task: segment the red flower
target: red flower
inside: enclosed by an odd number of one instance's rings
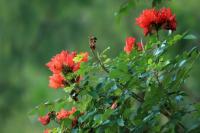
[[[164,8],[160,9],[160,10],[158,14],[158,21],[162,28],[168,30],[172,30],[172,31],[176,30],[176,16],[172,14],[171,9],[169,8]]]
[[[73,108],[69,111],[70,114],[74,114],[77,110],[75,107],[71,107]]]
[[[68,82],[65,78],[68,74],[76,71],[80,69],[80,64],[83,62],[87,62],[88,60],[88,54],[87,52],[85,53],[76,54],[76,52],[71,52],[71,53],[67,51],[62,51],[62,52],[58,54],[51,59],[51,61],[46,64],[47,66],[53,74],[51,77],[50,75],[49,86],[56,89],[59,88],[64,87],[68,85]],[[79,81],[77,77],[81,77],[78,75],[73,78],[72,81],[77,82]],[[78,80],[75,80],[76,79]]]
[[[74,106],[70,111],[62,109],[60,112],[57,112],[56,118],[59,120],[65,119],[68,118],[68,117],[76,112],[76,108]]]
[[[134,47],[135,42],[135,38],[131,37],[127,37],[129,38],[126,38],[126,44],[124,48],[124,51],[128,54],[130,54],[132,50]]]
[[[62,109],[59,113],[58,111],[56,118],[59,120],[61,120],[69,117],[70,115],[69,111]]]
[[[170,8],[163,8],[159,10],[153,9],[147,9],[143,11],[141,15],[137,18],[136,19],[136,24],[140,26],[139,27],[143,28],[144,34],[145,36],[149,34],[155,33],[156,32],[161,28],[168,30],[172,30],[172,31],[176,30],[176,20],[175,15],[173,15]]]
[[[77,53],[76,52],[72,52],[70,53],[67,51],[63,51],[59,54],[58,54],[51,59],[51,61],[46,64],[49,69],[54,73],[61,73],[63,69],[64,66],[68,68],[69,69],[71,69],[68,71],[74,71],[78,70],[77,67],[78,65],[79,67],[81,62],[85,62],[88,61],[88,53],[86,52],[87,53],[83,53],[79,54],[83,57],[82,58],[79,62],[75,62],[74,59],[77,55]]]
[[[53,74],[53,75],[49,77],[49,87],[57,89],[58,88],[64,87],[64,84],[67,84],[65,82],[67,81],[64,81],[64,77],[62,75],[58,74]]]
[[[41,124],[46,125],[50,122],[50,118],[48,114],[44,116],[40,116],[38,119],[39,122],[40,120]]]
[[[143,27],[144,33],[144,35],[148,35],[146,34],[151,33],[151,31],[154,25],[156,24],[157,20],[157,11],[154,9],[148,9],[144,10],[140,16],[141,17],[136,18],[136,24],[138,24],[142,29]]]
[[[68,51],[62,51],[62,52],[58,54],[51,59],[51,61],[46,64],[53,73],[61,73],[63,69],[63,66],[66,66],[72,70],[73,70],[74,63],[73,59],[76,55],[76,52],[69,53]]]

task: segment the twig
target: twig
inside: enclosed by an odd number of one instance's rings
[[[102,62],[100,58],[99,58],[94,50],[91,50],[93,54],[93,55],[99,63],[103,70],[107,73],[109,73],[109,72],[105,66]]]
[[[109,72],[101,60],[97,54],[95,50],[96,48],[96,42],[97,38],[93,36],[92,35],[89,39],[89,45],[93,55],[95,58],[99,63],[103,70],[107,73],[109,73]]]

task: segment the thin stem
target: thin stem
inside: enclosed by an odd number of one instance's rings
[[[109,73],[109,72],[105,66],[102,62],[100,58],[99,58],[94,50],[91,50],[93,55],[95,58],[99,63],[103,70],[107,73]]]
[[[133,97],[138,101],[142,103],[144,102],[144,99],[135,93],[133,92],[131,92],[132,97]]]
[[[93,36],[91,36],[89,40],[90,50],[91,48],[92,53],[95,58],[99,63],[103,70],[107,73],[109,73],[109,72],[102,62],[101,60],[95,51],[96,47],[96,42],[97,38]]]
[[[144,102],[144,99],[137,94],[133,92],[131,92],[131,96],[138,101],[142,103]],[[125,85],[121,84],[118,84],[124,89],[126,89]]]
[[[163,86],[159,79],[159,75],[157,70],[156,72],[154,72],[155,77],[158,84],[162,89],[163,87]]]

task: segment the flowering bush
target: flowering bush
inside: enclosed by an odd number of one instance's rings
[[[172,31],[176,31],[176,18],[170,8],[162,8],[158,10],[153,8],[144,10],[136,20],[136,24],[144,30],[144,36],[150,35],[149,39],[144,44],[141,40],[139,43],[135,37],[126,37],[125,42],[124,51],[113,59],[109,58],[105,53],[111,49],[109,47],[100,53],[97,50],[97,38],[92,36],[89,41],[91,51],[90,58],[87,52],[78,54],[75,52],[63,51],[52,58],[47,66],[53,74],[49,79],[49,87],[56,89],[61,88],[65,96],[54,101],[41,104],[31,111],[31,115],[37,115],[40,123],[45,126],[51,123],[44,131],[46,133],[87,132],[104,132],[108,133],[119,132],[150,133],[174,133],[193,132],[196,128],[188,128],[184,123],[183,118],[187,115],[196,116],[200,117],[200,104],[196,103],[189,103],[182,100],[187,96],[184,87],[184,83],[194,62],[200,55],[198,49],[194,48],[190,51],[181,54],[174,57],[169,56],[168,51],[179,41],[183,39],[192,39],[191,35],[185,34],[170,35],[161,40],[158,31],[163,29]]]

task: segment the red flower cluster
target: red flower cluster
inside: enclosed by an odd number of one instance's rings
[[[131,52],[134,48],[136,39],[133,37],[127,37],[126,40],[126,44],[124,48],[124,51],[128,54],[132,53]],[[142,43],[140,42],[138,42],[137,45],[138,51],[142,51],[144,48]]]
[[[68,81],[67,80],[65,77],[70,73],[72,73],[76,71],[80,68],[80,64],[83,62],[87,62],[88,60],[88,53],[82,53],[78,54],[75,52],[62,51],[62,52],[58,54],[51,59],[51,61],[46,64],[47,66],[53,74],[49,79],[49,85],[51,88],[55,88],[55,89],[64,87],[69,85],[70,84],[68,83],[72,81]],[[75,78],[71,80],[74,82],[78,82],[80,78],[77,76],[78,77],[73,77]]]
[[[74,106],[72,109],[68,111],[69,110],[66,110],[62,109],[59,113],[58,111],[56,117],[58,121],[59,120],[60,120],[68,118],[68,117],[76,112],[76,108]]]
[[[144,30],[144,34],[145,36],[149,34],[151,34],[156,32],[161,28],[165,29],[166,30],[170,30],[175,31],[176,29],[176,16],[172,14],[172,13],[170,8],[163,8],[159,10],[153,9],[147,9],[143,11],[141,15],[137,18],[136,19],[136,24],[140,26]]]
[[[50,118],[49,114],[48,114],[44,116],[40,116],[38,119],[38,121],[40,121],[42,125],[46,125],[50,122]]]
[[[130,53],[134,47],[135,41],[136,39],[132,37],[128,37],[127,39],[126,37],[126,44],[124,48],[124,50],[127,54],[131,54]]]
[[[69,116],[73,115],[73,114],[78,110],[74,107],[73,106],[71,110],[66,110],[62,109],[61,111],[56,113],[54,112],[50,112],[48,113],[44,116],[40,116],[38,119],[42,125],[46,125],[49,124],[50,120],[55,118],[59,121],[64,119],[69,118]]]

